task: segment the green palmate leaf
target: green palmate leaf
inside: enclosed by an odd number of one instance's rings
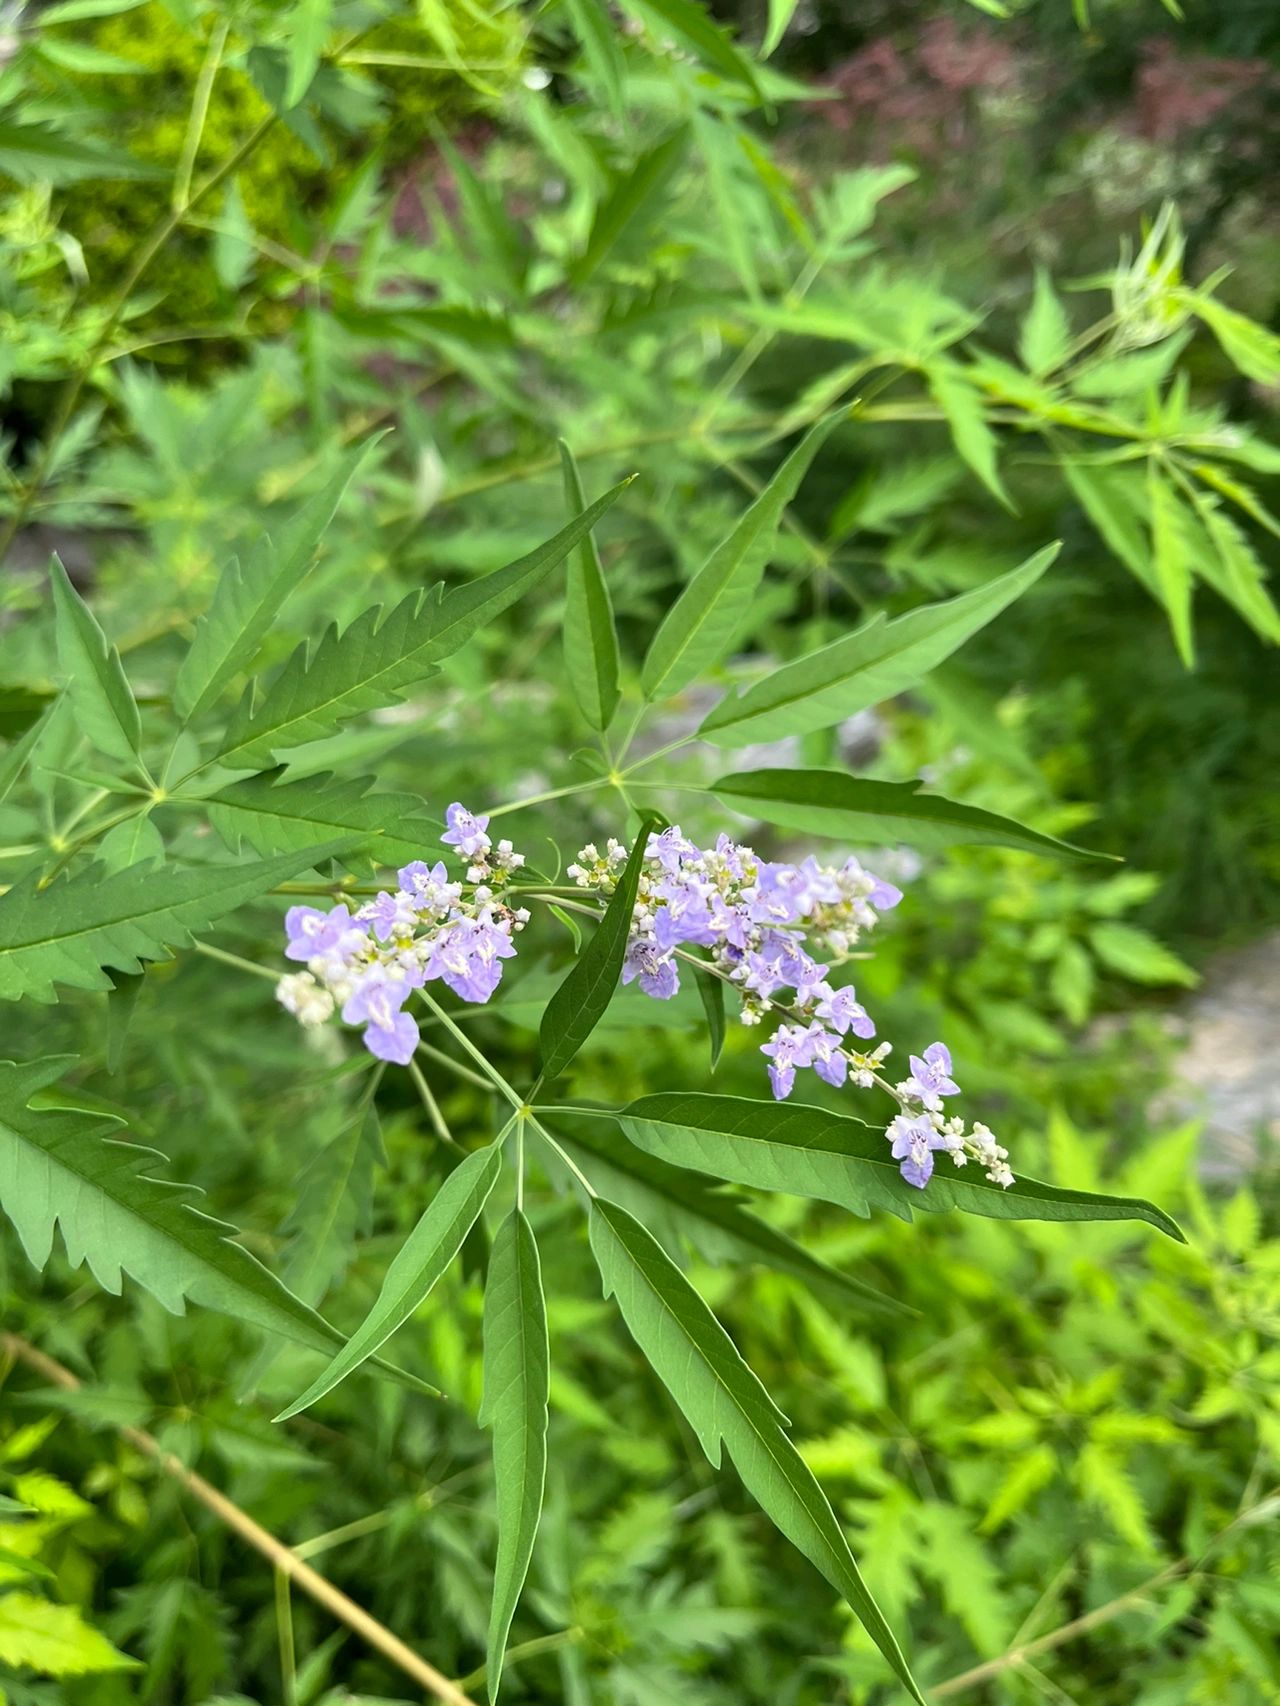
[[[287,43],[288,73],[284,101],[286,107],[294,107],[307,91],[318,68],[331,23],[334,0],[297,0],[286,14],[288,32]]]
[[[0,802],[2,802],[22,775],[28,762],[49,725],[60,700],[56,698],[45,710],[9,747],[0,760]]]
[[[619,1207],[597,1199],[591,1209],[590,1240],[606,1293],[615,1297],[630,1332],[695,1431],[708,1460],[717,1468],[725,1445],[744,1484],[779,1530],[816,1566],[849,1604],[913,1699],[924,1702],[894,1636],[865,1585],[827,1499],[784,1430],[786,1420],[700,1296],[643,1227]]]
[[[1156,591],[1167,612],[1177,648],[1184,664],[1189,668],[1194,667],[1194,647],[1191,622],[1191,613],[1195,558],[1190,529],[1192,520],[1153,460],[1149,468],[1148,485]]]
[[[877,615],[849,636],[780,669],[741,694],[730,694],[708,713],[697,733],[719,745],[732,746],[771,741],[835,724],[914,685],[1031,586],[1055,558],[1060,547],[1055,543],[992,583],[941,603],[925,606],[889,622]]]
[[[314,1404],[370,1357],[420,1306],[456,1256],[496,1182],[501,1164],[501,1145],[493,1144],[471,1154],[448,1176],[389,1267],[378,1298],[362,1324],[307,1390],[275,1419],[281,1422]]]
[[[747,295],[759,300],[760,289],[752,215],[756,200],[755,194],[743,195],[738,176],[745,163],[734,126],[723,113],[714,119],[696,108],[691,120],[692,132],[705,169],[706,179],[718,218],[718,236]]]
[[[43,182],[65,184],[99,176],[113,179],[161,177],[163,171],[153,163],[141,161],[123,151],[65,134],[43,123],[16,122],[6,114],[0,114],[0,175],[10,176],[22,183]]]
[[[654,1232],[671,1255],[678,1256],[684,1240],[708,1263],[759,1264],[802,1280],[862,1309],[899,1314],[910,1313],[906,1306],[868,1283],[841,1272],[813,1257],[804,1247],[751,1214],[718,1181],[700,1177],[637,1148],[611,1127],[612,1116],[593,1109],[592,1119],[575,1118],[570,1134],[559,1128],[558,1141],[567,1148],[599,1195],[628,1209]]]
[[[24,1592],[0,1593],[0,1664],[49,1677],[76,1677],[137,1668],[137,1662],[115,1648],[102,1634],[85,1622],[76,1607],[58,1604]]]
[[[67,677],[67,691],[79,729],[96,749],[123,763],[136,763],[139,759],[141,735],[139,712],[116,649],[110,645],[90,610],[73,587],[59,559],[51,559],[50,572],[55,611],[57,651],[60,671]]]
[[[766,33],[760,51],[762,57],[768,58],[780,44],[796,10],[798,0],[768,0],[768,13]]]
[[[1280,615],[1267,589],[1265,569],[1249,541],[1231,517],[1220,509],[1211,494],[1197,494],[1196,511],[1213,548],[1196,556],[1199,575],[1234,607],[1259,634],[1274,643],[1280,643]]]
[[[702,61],[732,81],[740,82],[759,98],[763,99],[756,71],[749,58],[738,50],[727,33],[713,22],[705,7],[693,0],[623,0],[624,9],[641,18],[663,39],[673,34],[685,42]]]
[[[627,233],[633,230],[642,230],[661,205],[667,185],[682,161],[689,139],[688,128],[682,127],[640,157],[635,164],[619,176],[597,209],[584,251],[569,271],[572,281],[579,288],[595,273]]]
[[[1037,268],[1032,304],[1020,327],[1018,343],[1019,354],[1028,371],[1034,374],[1052,371],[1061,364],[1071,346],[1071,329],[1069,320],[1047,272]]]
[[[370,794],[371,777],[344,781],[328,773],[292,781],[281,768],[236,782],[205,801],[211,823],[234,853],[246,842],[262,855],[302,849],[325,839],[349,838],[349,852],[368,851],[381,865],[398,866],[422,856],[424,848],[439,837],[441,822],[428,814],[419,798],[404,793]]]
[[[921,793],[919,780],[897,783],[856,778],[838,770],[775,770],[746,771],[723,777],[712,785],[713,793],[736,810],[774,824],[870,845],[906,844],[924,850],[967,844],[990,844],[1041,853],[1103,859],[1112,857],[1069,844],[986,810],[954,802],[939,795]]]
[[[548,1333],[537,1246],[527,1220],[517,1207],[496,1235],[490,1256],[484,1303],[484,1391],[480,1420],[493,1431],[497,1493],[498,1547],[486,1662],[487,1691],[491,1702],[498,1698],[504,1652],[513,1616],[525,1581],[540,1518],[545,1479],[549,1375]]]
[[[13,1223],[30,1261],[43,1270],[59,1227],[71,1266],[87,1265],[99,1284],[118,1295],[126,1273],[177,1315],[188,1300],[328,1355],[342,1344],[342,1336],[234,1240],[236,1230],[202,1212],[191,1199],[199,1194],[187,1186],[151,1176],[166,1159],[154,1150],[118,1139],[119,1120],[71,1109],[35,1113],[27,1106],[34,1094],[53,1082],[70,1063],[63,1057],[21,1065],[0,1061],[0,1207]],[[422,1383],[379,1364],[401,1382],[429,1392]]]
[[[404,689],[434,673],[439,662],[457,650],[475,631],[543,580],[569,553],[630,482],[618,484],[540,548],[504,568],[444,594],[440,586],[412,594],[386,616],[380,607],[365,612],[340,634],[332,627],[314,650],[300,646],[256,706],[247,696],[234,716],[217,759],[231,769],[259,769],[274,764],[276,753],[327,736],[351,716],[399,702]]]
[[[192,644],[180,667],[174,690],[174,704],[186,723],[208,710],[235,677],[249,667],[283,604],[308,573],[320,541],[354,475],[377,440],[372,440],[342,462],[332,478],[270,535],[259,538],[242,569],[234,560],[220,576],[210,608],[197,624]]]
[[[165,855],[165,843],[148,812],[139,812],[117,825],[104,836],[97,850],[97,861],[106,872],[115,873],[138,864],[152,864],[163,862]]]
[[[646,818],[641,826],[627,863],[602,919],[590,941],[548,1003],[539,1029],[540,1077],[551,1079],[566,1069],[593,1030],[612,999],[621,974],[648,837],[656,819]]]
[[[131,973],[139,971],[143,962],[169,959],[171,948],[189,946],[195,932],[281,883],[348,849],[349,842],[338,840],[293,854],[246,864],[209,865],[192,869],[135,867],[107,877],[93,868],[41,891],[33,874],[0,897],[0,1000],[27,997],[46,1002],[55,1000],[55,984],[100,990],[112,987],[105,967]]]
[[[603,87],[611,110],[615,118],[621,119],[625,113],[625,62],[619,42],[619,33],[602,0],[566,0],[566,8],[588,65]]]
[[[108,1072],[114,1075],[119,1072],[124,1062],[130,1028],[145,979],[145,974],[116,972],[112,978],[112,986],[107,995],[107,1034],[106,1063]]]
[[[581,711],[592,728],[603,731],[611,721],[618,705],[619,650],[611,601],[595,542],[590,533],[570,556],[567,570],[563,641],[566,676]],[[567,504],[571,515],[581,513],[587,507],[572,450],[562,439],[559,445]]]
[[[1147,932],[1134,926],[1112,921],[1095,924],[1090,931],[1090,944],[1099,960],[1110,969],[1136,982],[1155,985],[1177,984],[1192,988],[1200,981],[1197,972]]]
[[[1218,302],[1211,296],[1201,293],[1187,293],[1197,315],[1211,330],[1229,359],[1245,376],[1264,386],[1273,386],[1280,382],[1280,337],[1267,328]]]
[[[514,294],[521,291],[530,260],[522,228],[508,213],[504,198],[495,184],[474,171],[465,156],[451,145],[446,134],[438,129],[436,142],[451,172],[470,245],[499,287]]]
[[[1012,509],[1012,504],[998,473],[996,435],[986,421],[980,396],[969,382],[963,368],[950,364],[933,364],[926,370],[929,386],[945,417],[958,453],[983,483],[1006,508]]]
[[[293,1206],[282,1230],[293,1236],[284,1272],[290,1287],[311,1304],[318,1303],[335,1279],[341,1278],[352,1258],[357,1240],[371,1231],[374,1182],[377,1166],[386,1162],[376,1108],[371,1104],[361,1113],[346,1117],[341,1129],[310,1160],[295,1180]]]
[[[814,1106],[694,1093],[670,1093],[643,1097],[620,1110],[615,1116],[633,1142],[673,1163],[742,1185],[833,1202],[863,1217],[880,1207],[909,1220],[913,1211],[960,1210],[990,1218],[1059,1221],[1139,1220],[1182,1242],[1181,1231],[1165,1213],[1143,1200],[1079,1192],[1020,1177],[1007,1190],[990,1182],[975,1163],[958,1170],[940,1156],[935,1173],[923,1191],[902,1179],[883,1130]]]
[[[845,412],[840,409],[816,424],[777,470],[772,479],[672,605],[654,637],[642,669],[642,687],[649,700],[679,692],[704,671],[719,663],[738,635],[749,612],[774,545],[780,521],[816,453]]]
[[[1094,467],[1063,459],[1060,465],[1074,494],[1109,548],[1150,591],[1156,591],[1156,576],[1146,524],[1148,506],[1144,479],[1135,470]]]

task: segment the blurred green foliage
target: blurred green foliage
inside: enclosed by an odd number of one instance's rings
[[[769,8],[717,8],[742,34],[689,32],[698,4],[147,6],[22,15],[0,79],[0,338],[5,518],[19,543],[2,575],[7,739],[17,743],[59,678],[42,586],[46,546],[67,550],[152,713],[221,571],[330,477],[341,451],[391,424],[255,660],[269,669],[305,637],[440,576],[457,586],[547,537],[564,513],[555,435],[572,443],[591,498],[629,471],[640,477],[598,531],[631,690],[645,637],[796,431],[839,401],[856,405],[804,486],[722,687],[844,635],[857,620],[979,586],[1053,536],[1065,551],[1038,589],[912,695],[788,745],[782,761],[926,777],[953,796],[1126,857],[1122,872],[979,847],[903,866],[908,898],[858,981],[890,1034],[943,1036],[1022,1167],[1051,1181],[1151,1195],[1186,1221],[1188,1249],[1130,1227],[995,1226],[952,1215],[863,1222],[787,1198],[751,1205],[826,1262],[888,1290],[918,1314],[884,1319],[726,1252],[677,1170],[619,1187],[675,1247],[781,1405],[934,1697],[1105,1706],[1252,1706],[1280,1700],[1274,1537],[1280,1472],[1280,1229],[1274,1165],[1213,1196],[1196,1183],[1197,1133],[1150,1115],[1172,1065],[1163,1013],[1220,943],[1254,938],[1280,914],[1274,611],[1264,588],[1275,555],[1276,213],[1250,142],[1274,119],[1274,10],[1199,8],[1178,26],[1154,4],[1032,5],[1000,24],[959,6],[802,7],[767,66],[752,57]],[[175,1318],[131,1285],[115,1300],[57,1259],[41,1277],[0,1240],[4,1321],[87,1381],[61,1397],[18,1364],[0,1392],[1,1659],[11,1706],[409,1697],[408,1682],[271,1575],[117,1433],[143,1424],[446,1672],[480,1691],[495,1517],[480,1401],[480,1236],[393,1349],[452,1398],[441,1406],[361,1383],[279,1430],[267,1419],[313,1367],[203,1311]],[[554,1363],[549,1504],[506,1680],[510,1698],[611,1706],[874,1703],[895,1699],[869,1641],[727,1476],[711,1474],[662,1388],[615,1326],[564,1196],[540,1199]],[[76,1053],[70,1092],[118,1106],[269,1262],[350,1330],[448,1164],[410,1084],[379,1088],[385,1164],[371,1146],[335,1196],[335,1146],[362,1087],[332,1032],[305,1044],[256,979],[190,954],[149,970],[118,1071],[105,998],[7,1018],[6,1054]],[[458,656],[410,703],[289,756],[293,775],[364,771],[438,803],[549,792],[596,776],[559,662],[564,599],[554,589]],[[108,822],[77,727],[59,713],[0,815],[7,882]],[[578,1096],[609,1101],[707,1078],[700,1008],[650,1006],[623,995],[573,1074]],[[511,1075],[533,1075],[535,1026],[569,936],[543,917],[502,1000],[473,1030]],[[1169,58],[1258,62],[1233,99],[1168,136],[1142,133],[1130,110],[1153,63],[1181,101]],[[625,798],[597,791],[536,807],[519,821],[537,858],[624,830]],[[809,97],[867,50],[908,106],[869,149],[853,96]],[[12,1657],[4,1635],[35,1596],[58,1639],[91,1651],[92,1676]],[[262,906],[219,932],[223,948],[277,971],[277,913]],[[435,1088],[453,1131],[494,1131],[491,1097],[446,1077]],[[175,858],[208,853],[192,815],[163,801],[149,815]],[[759,1094],[754,1041],[734,1032],[715,1087]],[[678,740],[710,706],[699,686],[646,737]],[[182,198],[227,164],[263,119],[271,129],[197,205]],[[176,198],[184,210],[140,278],[129,272]],[[700,746],[675,763],[701,785],[726,765]],[[337,1202],[323,1242],[299,1205]],[[98,1641],[143,1661],[118,1672]]]

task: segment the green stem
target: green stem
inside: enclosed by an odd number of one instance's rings
[[[518,1114],[524,1110],[526,1105],[524,1100],[472,1042],[452,1018],[424,987],[419,993],[423,1001],[436,1018],[470,1056],[474,1059],[490,1082],[503,1094]]]
[[[240,970],[275,983],[279,982],[279,974],[233,953],[205,942],[197,941],[192,944],[194,951],[204,956],[232,966]]]
[[[493,1087],[491,1081],[458,1062],[446,1053],[425,1042],[418,1042],[418,1052],[425,1054],[441,1065],[447,1068],[460,1078],[489,1092]]]
[[[190,115],[175,173],[171,199],[171,209],[186,211],[190,201],[191,181],[206,123],[214,83],[220,67],[230,28],[230,21],[223,17],[214,27],[206,54],[197,76]]]
[[[407,1064],[410,1075],[413,1080],[433,1128],[440,1139],[454,1148],[462,1148],[451,1132],[435,1097],[416,1060],[411,1057]]]
[[[576,794],[594,790],[609,784],[611,779],[607,777],[600,777],[584,783],[569,785],[535,794],[513,802],[489,808],[487,815],[490,819],[503,816],[532,806]]]

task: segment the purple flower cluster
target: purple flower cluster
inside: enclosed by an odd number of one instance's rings
[[[949,1052],[940,1041],[910,1059],[911,1076],[894,1086],[879,1074],[892,1045],[884,1041],[865,1053],[853,1044],[874,1038],[876,1027],[850,984],[833,985],[829,976],[881,914],[899,904],[902,892],[851,857],[838,866],[824,866],[811,856],[796,864],[767,862],[722,834],[712,848],[698,848],[677,826],[649,835],[622,978],[656,999],[670,999],[680,989],[679,960],[701,960],[740,991],[742,1022],[754,1026],[775,1009],[786,1016],[761,1048],[775,1098],[789,1097],[800,1069],[809,1069],[831,1086],[881,1087],[900,1107],[886,1133],[905,1181],[922,1190],[933,1173],[935,1151],[945,1149],[958,1167],[973,1158],[983,1165],[990,1180],[1006,1187],[1013,1181],[1006,1154],[986,1127],[976,1123],[966,1136],[962,1120],[943,1116],[943,1098],[958,1094]],[[602,854],[594,844],[585,847],[567,873],[583,888],[611,894],[627,858],[626,847],[611,839]]]
[[[527,910],[506,905],[499,892],[525,860],[506,840],[494,845],[486,832],[489,821],[455,803],[448,808],[443,842],[468,861],[465,883],[452,879],[443,861],[415,861],[398,870],[396,891],[383,891],[353,914],[344,903],[325,911],[304,905],[291,908],[286,915],[286,958],[304,963],[307,970],[284,977],[277,986],[277,999],[306,1026],[321,1025],[340,1007],[344,1022],[364,1026],[363,1044],[379,1059],[407,1065],[419,1040],[418,1022],[404,1009],[412,991],[438,978],[466,1002],[486,1003],[500,982],[503,961],[515,955],[513,937],[529,919]]]

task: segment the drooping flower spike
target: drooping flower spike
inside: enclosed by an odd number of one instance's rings
[[[976,1159],[992,1181],[1006,1187],[1013,1181],[1006,1154],[986,1127],[976,1123],[966,1136],[963,1119],[943,1117],[943,1098],[959,1094],[948,1048],[938,1041],[910,1059],[911,1075],[895,1086],[880,1075],[891,1045],[883,1041],[866,1053],[851,1045],[875,1037],[875,1025],[850,983],[832,984],[832,967],[848,956],[857,940],[903,899],[901,891],[851,857],[838,866],[824,866],[811,856],[796,864],[763,861],[749,848],[721,835],[713,848],[700,849],[675,826],[649,837],[622,977],[655,999],[670,999],[680,989],[679,961],[702,958],[740,993],[742,1022],[754,1026],[776,1011],[785,1018],[761,1048],[775,1098],[790,1096],[799,1070],[810,1069],[830,1086],[880,1087],[896,1099],[900,1109],[885,1133],[905,1181],[923,1190],[933,1173],[935,1152],[945,1150],[958,1167]],[[627,848],[610,839],[603,854],[590,844],[567,870],[580,887],[606,895],[612,893],[627,858]]]

